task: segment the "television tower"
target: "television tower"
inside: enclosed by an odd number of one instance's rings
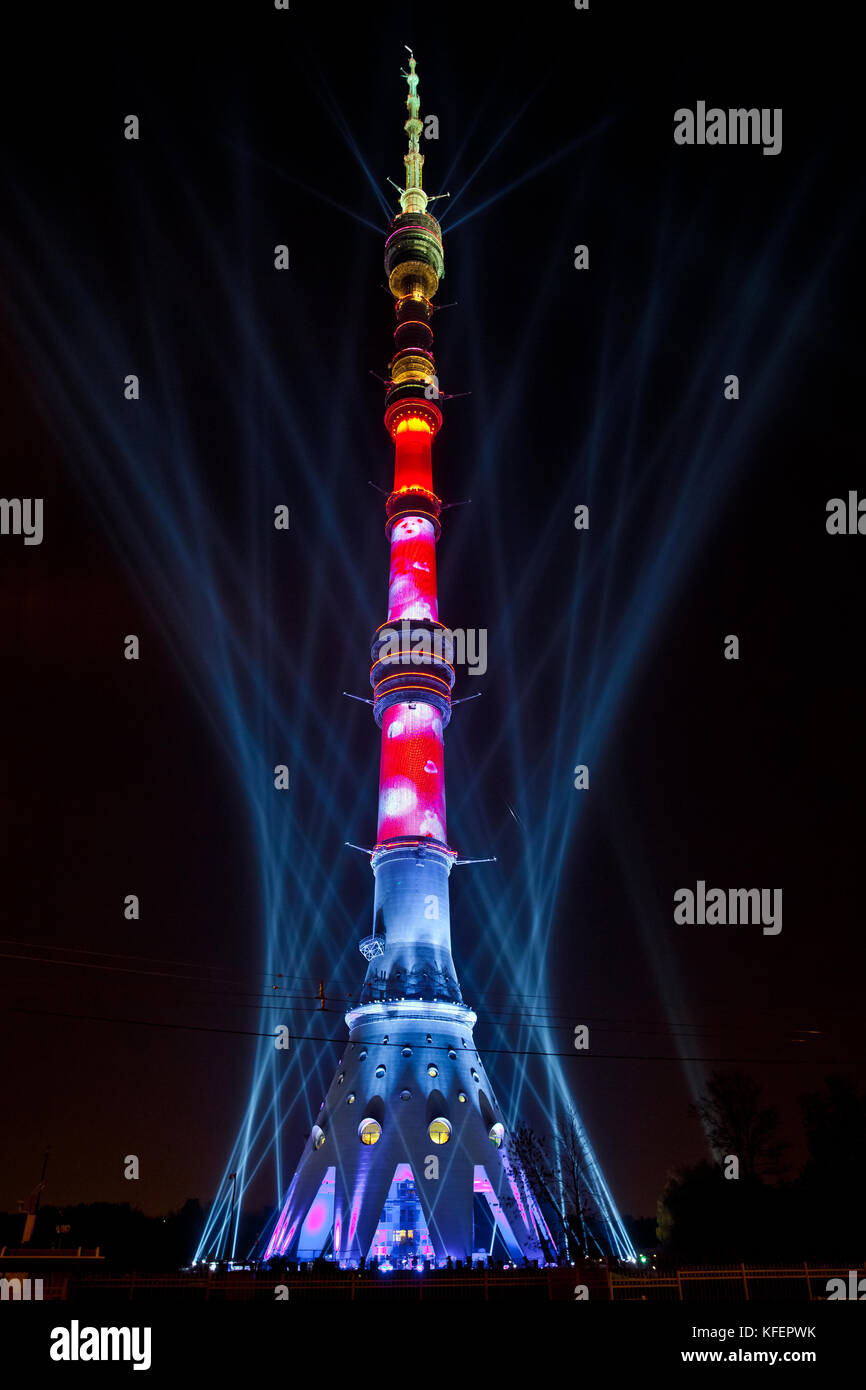
[[[359,1003],[346,1014],[349,1038],[300,1160],[265,1255],[309,1259],[325,1251],[346,1267],[368,1256],[396,1263],[418,1258],[468,1260],[478,1248],[491,1249],[493,1224],[513,1260],[553,1255],[553,1241],[509,1141],[506,1124],[472,1037],[477,1015],[463,1001],[451,952],[448,878],[458,856],[447,841],[444,778],[444,731],[452,714],[453,635],[439,620],[435,561],[442,505],[433,487],[432,444],[442,425],[431,323],[434,299],[444,272],[442,235],[423,188],[419,80],[410,49],[404,187],[385,242],[385,268],[397,318],[383,420],[395,447],[394,487],[386,503],[386,534],[391,548],[387,620],[372,638],[372,711],[382,733],[377,840],[370,859],[375,881],[373,932],[359,944],[368,965]]]

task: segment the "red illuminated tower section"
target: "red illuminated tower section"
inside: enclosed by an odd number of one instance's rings
[[[475,1013],[463,1002],[451,951],[449,877],[457,856],[447,840],[443,736],[451,715],[454,678],[452,636],[439,620],[436,571],[441,505],[433,486],[432,445],[442,425],[431,324],[433,303],[444,269],[441,231],[422,186],[418,81],[412,56],[408,71],[406,182],[386,239],[385,266],[397,316],[384,419],[395,450],[394,484],[386,505],[386,533],[390,549],[387,619],[375,632],[371,650],[373,710],[381,735],[377,838],[370,860],[375,878],[373,931],[359,943],[368,966],[358,1004],[345,1015],[350,1034],[331,1085],[322,1103],[265,1254],[307,1259],[323,1251],[346,1266],[371,1256],[393,1260],[468,1258],[479,1244],[489,1249],[493,1229],[511,1258],[536,1258],[554,1250],[537,1203],[511,1150],[504,1119],[473,1040]]]
[[[395,484],[389,502],[390,563],[387,624],[375,635],[374,698],[382,729],[381,769],[377,840],[380,844],[396,838],[432,839],[442,844],[446,842],[443,729],[449,713],[453,667],[433,661],[433,648],[439,626],[436,581],[436,541],[439,533],[438,502],[431,488],[432,412],[401,414],[392,427],[395,437]],[[423,683],[417,681],[424,652],[416,650],[414,665],[412,647],[420,648],[429,636],[430,660],[423,665]],[[443,658],[450,650],[450,638],[443,628],[438,633]],[[431,693],[441,698],[430,703]]]

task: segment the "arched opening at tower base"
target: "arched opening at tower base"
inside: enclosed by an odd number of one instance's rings
[[[395,1268],[415,1267],[426,1262],[444,1264],[448,1258],[476,1261],[483,1258],[506,1258],[520,1264],[525,1255],[484,1165],[474,1165],[472,1231],[462,1251],[445,1251],[435,1233],[431,1236],[429,1218],[410,1163],[402,1161],[396,1168],[365,1259]],[[336,1166],[328,1166],[317,1191],[299,1227],[297,1220],[279,1252],[302,1263],[324,1257],[337,1263],[355,1265],[359,1259],[346,1257],[346,1249],[352,1247],[358,1212],[349,1213],[347,1240],[343,1238],[343,1221],[335,1214]],[[518,1210],[549,1251],[555,1254],[555,1247],[536,1201],[528,1192]]]
[[[298,1259],[302,1261],[314,1260],[322,1254],[330,1240],[334,1223],[335,1178],[336,1170],[335,1166],[329,1166],[319,1190],[311,1206],[301,1229],[298,1241]]]
[[[410,1163],[402,1163],[397,1167],[367,1258],[387,1261],[396,1267],[419,1260],[432,1260],[435,1256]]]

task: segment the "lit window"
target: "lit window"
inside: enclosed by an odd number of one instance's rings
[[[504,1127],[502,1123],[497,1122],[489,1129],[489,1137],[494,1146],[498,1148],[502,1145],[504,1134]]]
[[[375,1071],[375,1075],[380,1078],[386,1074],[386,1068],[384,1064],[380,1064]]]
[[[381,1136],[381,1125],[374,1119],[368,1118],[363,1121],[359,1127],[358,1133],[361,1142],[366,1145],[373,1145],[377,1143]]]
[[[431,1140],[437,1144],[444,1144],[448,1142],[451,1136],[451,1127],[448,1121],[442,1117],[438,1117],[432,1121],[428,1129],[428,1133]]]
[[[347,1097],[347,1104],[351,1104],[354,1103],[356,1098],[355,1093],[350,1093]]]
[[[427,1068],[428,1074],[432,1077],[438,1076],[438,1069],[435,1065],[431,1063]]]
[[[312,1130],[312,1137],[314,1144],[316,1150],[321,1149],[325,1142],[325,1135],[322,1129],[318,1126],[314,1126]]]
[[[465,1093],[461,1091],[458,1095],[458,1101],[461,1103],[466,1103],[467,1098]]]
[[[407,1089],[403,1089],[400,1094],[400,1099],[403,1101],[409,1101],[411,1098],[411,1091]]]

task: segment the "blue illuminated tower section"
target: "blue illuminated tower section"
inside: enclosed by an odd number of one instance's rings
[[[451,952],[449,877],[457,855],[447,841],[444,772],[444,732],[449,722],[454,675],[451,635],[439,619],[436,571],[441,505],[433,487],[432,444],[442,425],[431,324],[433,301],[444,273],[442,234],[422,185],[420,98],[414,56],[409,61],[404,189],[385,244],[385,267],[397,317],[384,420],[395,449],[394,487],[386,502],[386,530],[390,551],[387,619],[373,636],[370,675],[374,716],[381,733],[377,842],[370,858],[375,881],[373,931],[359,945],[368,965],[358,1005],[346,1015],[349,1038],[300,1160],[265,1254],[304,1259],[325,1252],[346,1266],[363,1259],[467,1259],[483,1242],[489,1248],[492,1221],[506,1250],[515,1259],[553,1255],[553,1243],[509,1141],[508,1129],[472,1038],[476,1016],[463,1001]]]

